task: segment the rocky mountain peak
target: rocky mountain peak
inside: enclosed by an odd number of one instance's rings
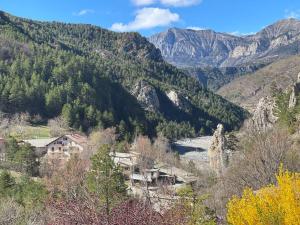
[[[277,22],[273,24],[268,26],[258,33],[258,36],[262,36],[271,39],[276,38],[284,34],[290,34],[290,35],[294,34],[298,34],[300,31],[300,21],[296,19],[291,18],[289,19],[284,19]]]
[[[273,62],[274,60],[298,54],[298,47],[300,44],[300,21],[295,19],[285,19],[268,26],[259,32],[253,35],[243,36],[235,36],[230,34],[218,32],[211,30],[201,30],[197,31],[189,29],[172,28],[164,32],[151,36],[148,40],[160,49],[164,59],[170,63],[180,67],[189,67],[193,66],[204,67],[234,67],[252,64],[267,63]]]
[[[212,30],[201,30],[197,31],[188,29],[184,29],[172,28],[165,32],[160,33],[153,36],[149,38],[149,41],[153,43],[156,47],[160,49],[163,56],[167,61],[178,66],[190,66],[198,64],[199,65],[219,65],[225,60],[229,53],[235,46],[235,42],[240,40],[240,37],[236,37],[228,34],[222,33],[218,33]]]

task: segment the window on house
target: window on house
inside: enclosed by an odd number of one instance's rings
[[[59,151],[61,151],[61,147],[59,147]]]
[[[52,147],[51,150],[54,151],[54,147]]]

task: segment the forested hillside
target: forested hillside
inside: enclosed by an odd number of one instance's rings
[[[257,64],[255,65],[247,65],[236,67],[219,67],[221,68],[216,67],[210,68],[212,67],[192,67],[184,68],[185,71],[193,77],[197,78],[201,85],[206,88],[215,92],[224,86],[237,78],[246,74],[253,73],[259,69],[263,68],[266,64]]]
[[[209,133],[217,123],[223,123],[227,129],[233,129],[238,127],[248,114],[240,108],[207,90],[202,88],[196,80],[187,76],[183,72],[164,62],[159,51],[143,37],[136,33],[116,33],[89,25],[77,25],[58,23],[39,22],[15,17],[1,11],[0,21],[0,110],[11,115],[18,112],[28,112],[32,115],[39,115],[43,118],[47,119],[62,115],[72,127],[86,131],[94,127],[104,127],[117,126],[120,131],[135,133],[145,133],[149,135],[155,135],[163,127],[165,133],[172,133],[175,121],[179,129],[183,129],[187,135],[192,135],[196,132]],[[143,109],[137,100],[131,93],[136,84],[141,80],[145,81],[156,90],[160,104],[158,112],[150,112]],[[190,105],[186,111],[177,107],[167,98],[166,91],[175,90],[183,96]]]

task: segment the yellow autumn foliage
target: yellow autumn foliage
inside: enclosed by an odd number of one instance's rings
[[[228,223],[232,225],[300,225],[300,174],[287,172],[281,169],[277,177],[277,185],[271,185],[254,192],[250,189],[245,189],[242,198],[234,197],[230,200],[227,206],[228,209],[227,218]]]

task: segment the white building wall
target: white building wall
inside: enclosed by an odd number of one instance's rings
[[[75,142],[71,139],[67,137],[63,136],[47,146],[47,155],[50,156],[56,155],[55,156],[59,155],[62,157],[70,157],[71,155],[72,154],[77,153],[81,153],[83,150],[83,146],[80,145]]]

